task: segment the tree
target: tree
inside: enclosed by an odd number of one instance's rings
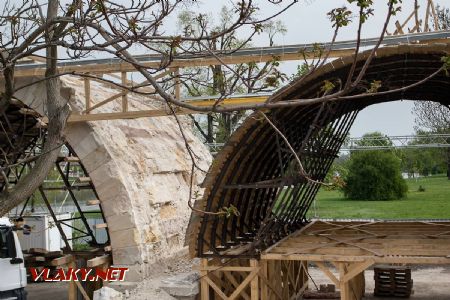
[[[414,103],[413,113],[416,115],[415,121],[418,128],[417,130],[425,129],[435,133],[450,133],[450,106],[445,106],[439,103],[421,101]],[[436,6],[436,10],[438,19],[438,27],[442,30],[446,30],[450,28],[450,11],[448,8]],[[447,165],[447,176],[450,181],[450,147],[446,150],[440,151],[442,156],[446,157]]]
[[[414,105],[413,112],[415,115],[415,122],[417,126],[418,133],[424,129],[431,133],[442,134],[446,133],[450,133],[450,108],[441,104],[432,102],[420,101],[422,102],[415,102]],[[450,147],[444,150],[440,150],[436,151],[439,156],[446,160],[447,168],[447,176],[450,181]]]
[[[225,66],[219,64],[211,65],[207,68],[195,67],[183,70],[184,75],[190,74],[190,80],[183,82],[185,94],[192,97],[203,96],[207,95],[220,98],[232,94],[251,94],[272,91],[288,78],[278,69],[279,63],[275,56],[271,61],[261,64],[254,62]],[[196,128],[207,143],[221,143],[225,142],[241,121],[248,113],[241,111],[224,113],[211,113],[206,116],[191,116]],[[220,31],[230,26],[233,21],[233,9],[224,5],[216,17],[212,15],[205,16],[205,25],[201,28],[191,21],[197,16],[193,10],[183,10],[178,17],[179,32],[195,34],[202,30],[209,34]],[[252,43],[246,38],[240,38],[236,29],[224,34],[220,39],[214,39],[210,41],[189,41],[184,43],[183,47],[201,49],[201,43],[207,43],[209,48],[215,51],[233,51],[237,49],[252,47]],[[268,46],[275,46],[275,37],[286,33],[287,29],[281,21],[270,21],[261,24],[259,35],[267,36]]]
[[[406,181],[402,178],[400,165],[401,161],[392,150],[371,150],[367,151],[352,151],[348,165],[348,173],[345,179],[344,193],[347,198],[357,200],[386,200],[399,199],[405,197],[407,190],[407,186]],[[379,146],[379,140],[374,141],[373,137],[382,137],[382,133],[377,132],[364,135],[362,140],[357,143],[361,146],[367,146],[372,145]],[[393,143],[387,139],[383,143],[390,146]]]
[[[171,80],[190,81],[189,74],[158,76],[167,71],[174,59],[187,56],[200,57],[207,55],[214,57],[223,68],[228,68],[219,57],[225,53],[231,53],[240,47],[230,50],[213,49],[214,42],[239,29],[241,34],[246,35],[245,41],[249,42],[253,36],[261,32],[263,25],[294,5],[299,3],[295,0],[290,1],[268,0],[263,2],[270,6],[271,15],[261,16],[258,5],[252,0],[241,0],[230,3],[232,21],[217,31],[208,31],[204,13],[197,13],[191,23],[200,29],[177,35],[167,34],[165,25],[184,4],[196,5],[197,1],[161,0],[126,1],[118,0],[71,0],[64,3],[59,0],[19,0],[2,2],[3,11],[0,17],[0,70],[3,76],[0,108],[2,113],[15,101],[14,94],[25,87],[19,85],[13,73],[21,60],[40,58],[46,60],[46,74],[34,82],[45,82],[47,89],[46,109],[48,116],[48,130],[42,153],[36,156],[26,158],[36,162],[28,175],[20,178],[15,186],[8,185],[6,175],[3,179],[9,187],[0,193],[0,215],[4,214],[32,194],[42,182],[56,159],[64,139],[64,131],[68,114],[68,106],[59,95],[59,76],[67,75],[85,77],[113,84],[127,91],[150,96],[148,101],[166,104],[177,121],[180,133],[184,138],[183,127],[175,112],[177,107],[204,113],[227,113],[249,110],[259,111],[284,107],[293,107],[340,100],[349,97],[356,99],[374,95],[381,91],[385,93],[399,92],[412,87],[415,83],[391,89],[388,84],[381,83],[373,90],[374,84],[361,81],[382,42],[391,17],[401,8],[400,0],[387,0],[388,10],[376,44],[365,58],[365,62],[357,67],[357,57],[361,50],[361,34],[363,26],[373,13],[373,0],[348,1],[350,7],[335,8],[328,13],[334,33],[331,41],[326,48],[321,50],[317,60],[301,77],[306,78],[327,61],[331,48],[341,29],[354,20],[358,23],[357,42],[347,80],[340,85],[331,85],[324,80],[324,93],[315,98],[253,104],[244,104],[228,107],[220,105],[225,95],[221,95],[213,105],[200,107],[183,101],[175,96],[173,85],[168,84]],[[144,83],[132,86],[91,74],[79,72],[58,72],[57,62],[69,60],[79,60],[88,56],[104,56],[115,58],[134,67],[134,71],[145,79]],[[160,60],[158,64],[150,65],[139,62],[137,54],[159,54]],[[185,145],[192,161],[192,171],[197,168],[196,157],[185,138]],[[1,174],[10,169],[13,162],[2,161]],[[430,79],[448,67],[446,63],[435,72],[422,80]],[[191,189],[188,201],[190,207],[193,196]],[[300,175],[307,177],[306,173],[301,170]]]
[[[445,173],[447,168],[447,161],[445,151],[439,148],[429,148],[423,149],[404,149],[400,151],[402,162],[402,171],[407,173],[411,178],[417,173],[423,176],[433,175]],[[419,130],[416,132],[417,138],[409,143],[416,145],[421,144],[425,144],[429,142],[427,138],[429,132]]]
[[[438,19],[438,28],[441,30],[446,30],[450,29],[450,10],[449,8],[441,7],[438,4],[436,7],[436,12]]]

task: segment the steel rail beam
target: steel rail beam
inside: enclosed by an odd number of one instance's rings
[[[226,53],[218,52],[215,54],[226,64],[236,64],[254,62],[265,62],[273,60],[275,58],[280,61],[298,60],[303,58],[303,52],[310,58],[315,58],[311,53],[317,44],[321,45],[325,49],[330,48],[330,43],[309,43],[307,44],[285,45],[280,46],[248,48]],[[78,60],[63,62],[58,62],[59,72],[75,72],[101,74],[108,73],[136,71],[133,65],[129,64],[118,58],[103,58],[105,59]],[[386,46],[404,44],[434,42],[444,41],[450,39],[450,30],[427,32],[390,36],[386,36],[383,41],[382,45]],[[208,52],[195,55],[187,54],[176,56],[170,64],[169,68],[196,67],[223,64]],[[16,66],[15,77],[43,76],[45,72],[45,64],[41,63],[24,63]],[[334,43],[331,48],[330,58],[342,57],[352,55],[357,44],[356,40],[348,40]],[[138,55],[134,57],[143,65],[149,68],[160,68],[163,57],[161,55]],[[374,38],[361,39],[361,47],[369,47],[377,44],[379,37]]]

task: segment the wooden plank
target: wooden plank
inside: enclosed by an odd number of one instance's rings
[[[79,281],[74,281],[78,289],[81,293],[84,299],[85,300],[91,300],[89,296],[87,294],[85,290]]]
[[[340,281],[336,277],[329,269],[329,268],[325,266],[326,265],[322,263],[324,262],[317,261],[313,261],[313,263],[317,265],[325,274],[336,286],[340,286]]]
[[[175,98],[177,99],[181,99],[181,89],[180,74],[180,68],[175,68],[175,70],[174,75],[176,76],[175,79]]]
[[[257,275],[260,269],[259,267],[258,267],[249,274],[240,285],[227,299],[228,300],[232,300],[236,299],[236,297],[240,295],[241,291],[246,287],[248,286],[248,285]],[[252,293],[251,298],[252,300],[256,300],[259,298],[254,298],[254,294]]]
[[[267,282],[262,282],[265,280],[261,280],[261,300],[269,300],[269,289]],[[268,276],[268,265],[267,261],[263,260],[262,259],[260,263],[261,265],[261,273],[259,277],[262,278],[266,279]]]
[[[104,74],[122,72],[136,72],[136,68],[131,64],[124,62],[118,62],[120,63],[106,64],[97,64],[73,65],[58,68],[59,73],[69,72],[86,73],[100,73]],[[273,54],[266,54],[264,55],[241,55],[237,56],[235,55],[220,57],[224,64],[237,64],[255,62],[268,62],[273,60]],[[180,59],[172,61],[170,67],[174,68],[178,67],[182,68],[215,65],[219,64],[218,63],[217,59],[213,57],[208,58],[188,59]],[[32,69],[15,70],[15,76],[18,77],[43,76],[45,73],[45,68],[36,68]],[[354,54],[354,49],[342,49],[338,50],[331,50],[329,58],[338,57],[350,56]],[[303,59],[303,55],[300,53],[287,53],[278,55],[279,61],[299,60]],[[156,62],[142,62],[139,64],[146,68],[160,68],[160,61]],[[306,53],[307,58],[314,58],[314,54]],[[432,39],[427,42],[432,42]]]
[[[203,278],[207,283],[216,293],[221,299],[225,300],[229,300],[230,298],[226,296],[218,286],[207,276]],[[208,292],[209,294],[209,291]]]
[[[128,98],[127,94],[123,94],[125,95],[122,95],[122,112],[127,112],[128,110]],[[127,73],[125,72],[121,72],[121,81],[123,85],[126,85],[127,83]]]
[[[426,11],[424,26],[424,32],[426,32],[430,31],[428,22],[429,20],[430,11],[430,7],[433,5],[431,1],[429,0],[428,1]]]
[[[27,256],[25,257],[24,258],[25,262],[28,263],[38,262],[42,262],[46,261],[45,257],[41,256]]]
[[[100,200],[96,199],[94,200],[89,200],[85,203],[89,206],[93,206],[98,205],[100,204]]]
[[[257,269],[256,274],[250,283],[251,295],[251,300],[258,300],[260,299],[259,294],[258,281],[259,281],[258,277],[259,269],[258,261],[254,259],[251,259],[250,262],[250,266],[254,268],[258,268],[258,271]]]
[[[81,183],[84,183],[91,182],[91,178],[89,177],[79,177],[77,181]]]
[[[69,263],[73,262],[73,256],[71,255],[65,255],[65,256],[58,258],[56,258],[50,261],[49,264],[51,266],[60,266],[65,265]]]
[[[48,252],[48,250],[41,248],[30,248],[28,251],[29,254],[44,254]]]
[[[84,83],[85,101],[85,108],[87,112],[85,113],[89,113],[89,110],[91,106],[91,92],[90,79],[86,77],[84,79]]]
[[[345,282],[342,280],[345,276],[346,272],[345,267],[345,263],[341,263],[339,264],[339,268],[340,286],[341,300],[353,300],[351,297],[350,291],[350,287],[349,282]]]
[[[239,283],[236,281],[235,277],[231,274],[230,273],[232,272],[223,272],[224,276],[226,277],[226,281],[230,282],[234,288],[235,288],[239,287]],[[247,293],[243,290],[240,295],[242,297],[246,300],[250,300],[250,298]]]
[[[44,257],[49,258],[54,258],[59,257],[63,255],[63,251],[62,250],[56,251],[50,251],[44,254]]]
[[[208,300],[210,299],[209,294],[209,287],[208,282],[206,279],[208,275],[208,272],[203,270],[204,268],[208,267],[208,259],[202,258],[204,259],[201,259],[200,284],[200,294],[201,300]]]
[[[76,282],[72,280],[69,282],[68,293],[68,300],[78,300],[77,297],[77,285],[74,283]],[[69,267],[74,268],[76,268],[76,264],[73,262],[71,263],[69,263]]]
[[[78,157],[74,156],[66,156],[68,157],[64,157],[64,161],[67,162],[78,162],[81,160]]]
[[[231,266],[222,266],[218,265],[220,266],[211,266],[203,267],[203,266],[195,268],[194,266],[194,269],[198,269],[208,271],[225,271],[244,272],[250,272],[255,269],[252,267]]]
[[[306,254],[298,254],[286,255],[270,253],[271,254],[264,254],[261,259],[270,260],[289,260],[312,261],[324,261],[331,262],[329,261],[340,262],[362,262],[368,259],[374,259],[375,263],[386,263],[391,264],[395,263],[406,264],[412,264],[416,265],[425,264],[440,265],[438,264],[446,265],[450,265],[450,258],[444,257],[435,257],[413,256],[391,257],[361,256],[328,255]]]
[[[96,267],[101,265],[106,264],[111,262],[111,255],[108,254],[100,256],[87,260],[87,267],[91,268]]]
[[[352,266],[341,280],[348,281],[364,271],[375,263],[372,259],[371,259],[364,262],[355,264]]]
[[[109,226],[105,223],[100,223],[102,224],[96,224],[93,226],[97,229],[101,229],[106,228]]]
[[[90,106],[83,111],[84,114],[89,114],[94,110],[114,100],[124,96],[128,94],[128,91],[122,91],[122,92],[115,94],[102,101]]]

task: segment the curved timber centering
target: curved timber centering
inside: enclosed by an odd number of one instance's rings
[[[235,206],[240,214],[227,218],[214,215],[192,214],[187,234],[190,241],[191,256],[204,257],[257,257],[259,252],[302,227],[308,222],[306,214],[320,187],[317,183],[307,182],[295,175],[296,162],[283,140],[259,114],[253,114],[247,118],[240,128],[236,131],[218,154],[212,164],[203,185],[205,189],[203,198],[196,202],[196,208],[211,212],[218,212],[224,207]],[[270,110],[267,115],[283,133],[298,154],[306,171],[312,179],[320,181],[324,179],[359,111],[372,104],[400,100],[416,100],[433,101],[450,106],[450,78],[443,71],[429,80],[404,91],[360,98],[341,100],[324,104],[314,104]],[[365,93],[372,82],[380,81],[379,92],[399,88],[420,81],[436,71],[443,65],[441,58],[450,53],[450,42],[426,45],[404,45],[384,47],[378,50],[363,79],[353,94]],[[328,63],[307,77],[293,82],[272,96],[268,101],[313,98],[323,94],[323,86],[327,80],[337,87],[345,82],[354,58],[346,57]],[[355,77],[361,69],[369,52],[359,54]]]

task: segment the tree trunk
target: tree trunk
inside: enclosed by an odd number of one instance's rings
[[[448,148],[447,149],[447,175],[449,181],[450,179],[450,147]]]
[[[63,137],[63,133],[69,113],[67,102],[62,99],[60,95],[60,83],[58,78],[54,77],[46,81],[46,92],[47,96],[46,107],[49,121],[47,135],[42,151],[43,154],[38,158],[35,165],[27,175],[21,178],[17,184],[11,189],[5,189],[0,196],[0,216],[4,215],[13,208],[28,198],[42,183],[53,166],[60,152],[60,149],[64,141]],[[57,46],[52,46],[47,48],[47,64],[46,77],[57,74]],[[59,0],[49,0],[47,16],[48,21],[56,17],[59,5]],[[55,38],[53,35],[54,28],[49,28],[47,32],[47,42]]]

